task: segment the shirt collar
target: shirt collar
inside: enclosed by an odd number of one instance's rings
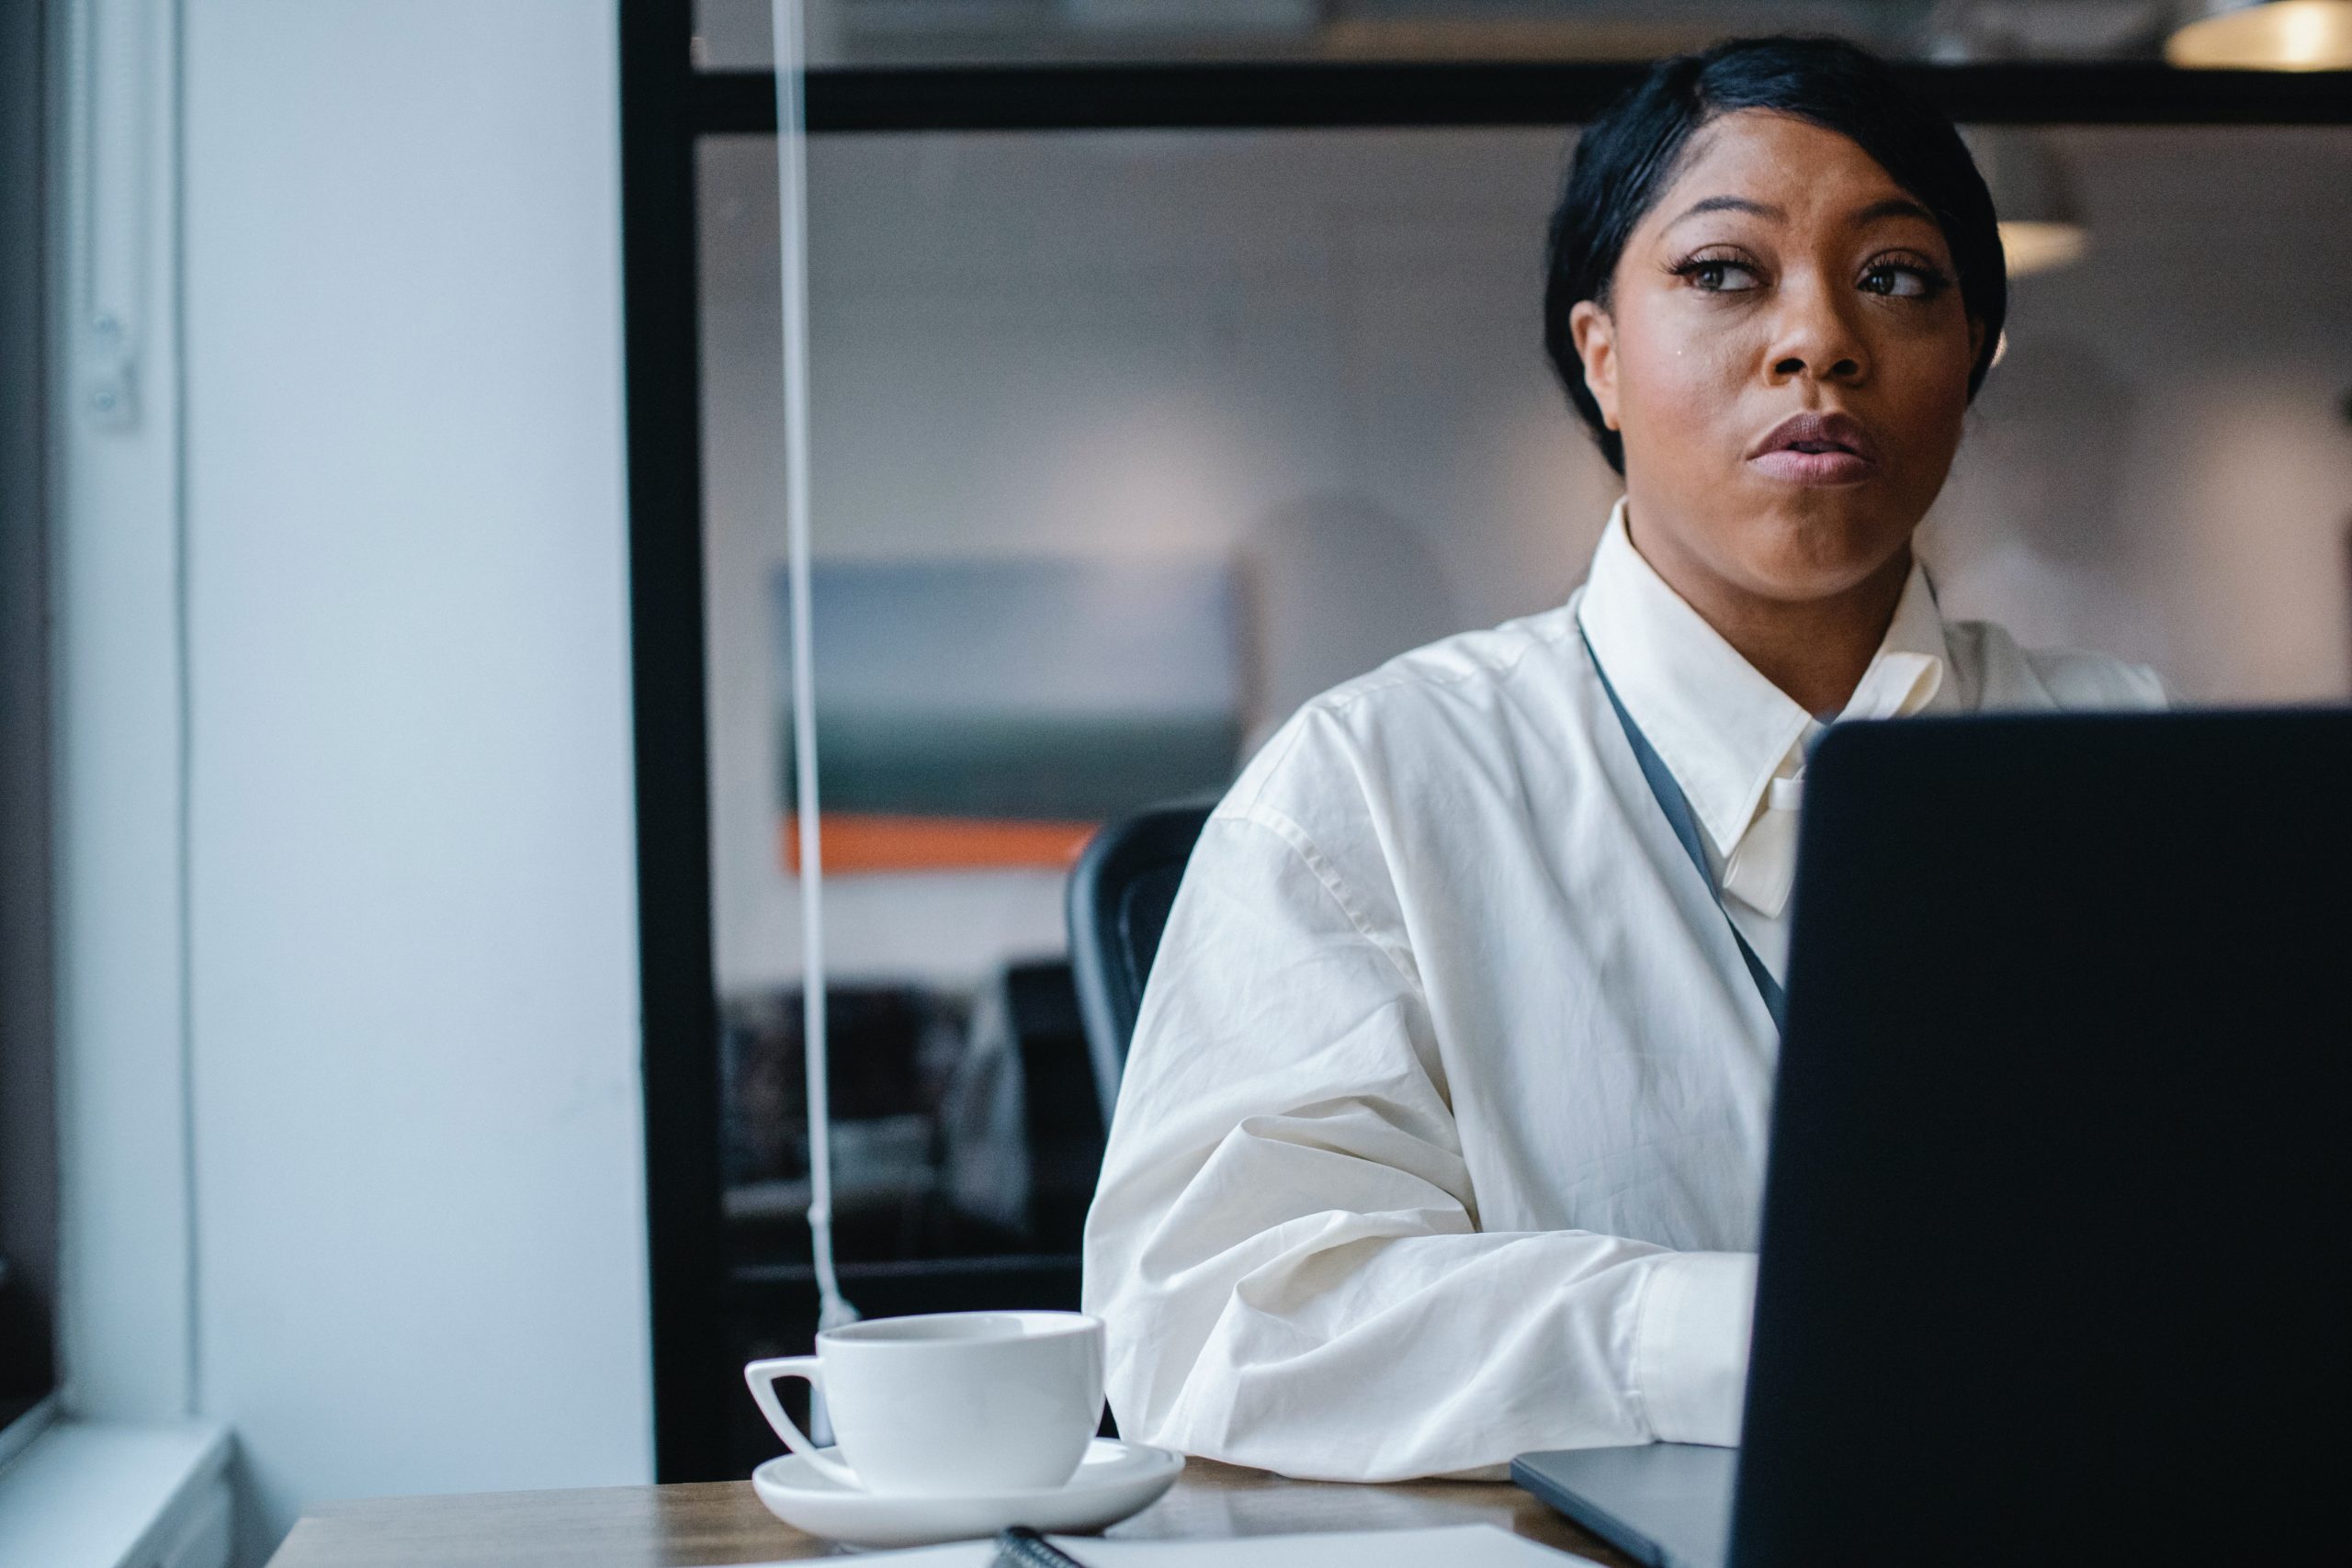
[[[1621,496],[1611,513],[1577,606],[1580,624],[1620,700],[1673,774],[1719,854],[1728,856],[1753,819],[1771,782],[1816,724],[1812,716],[1763,676],[1663,580],[1634,547],[1626,527],[1626,500]],[[1924,570],[1915,558],[1884,641],[1838,719],[1890,716],[1956,706],[1943,625]]]

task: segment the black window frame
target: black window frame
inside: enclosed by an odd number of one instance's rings
[[[729,1479],[728,1434],[742,1395],[725,1330],[731,1298],[721,1217],[719,1076],[709,871],[695,148],[701,137],[775,132],[773,73],[699,71],[692,64],[693,0],[619,0],[623,290],[639,932],[656,1468],[661,1482]],[[805,99],[811,134],[986,130],[1569,128],[1587,119],[1641,74],[1638,63],[1256,62],[840,68],[812,72]],[[2310,126],[2352,124],[2352,73],[2188,72],[2149,61],[2110,63],[1905,64],[1897,68],[1916,90],[1962,123],[1989,125]]]
[[[57,1134],[51,769],[51,705],[48,631],[49,528],[46,402],[48,310],[47,272],[49,148],[45,6],[0,6],[0,1453],[14,1448],[47,1407],[56,1384],[55,1340],[60,1167]]]

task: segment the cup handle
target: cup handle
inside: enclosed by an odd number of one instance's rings
[[[827,1451],[820,1450],[789,1419],[777,1396],[774,1382],[784,1377],[805,1378],[818,1396],[822,1396],[822,1379],[818,1357],[796,1356],[752,1360],[743,1368],[747,1386],[764,1418],[786,1446],[820,1473],[839,1483],[861,1491],[866,1489],[853,1470]]]

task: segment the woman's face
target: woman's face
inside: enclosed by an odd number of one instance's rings
[[[1711,122],[1695,134],[1667,192],[1634,231],[1612,276],[1611,304],[1577,303],[1569,321],[1589,385],[1608,423],[1623,440],[1630,516],[1642,551],[1675,585],[1791,604],[1835,598],[1907,573],[1909,536],[1942,486],[1958,443],[1982,327],[1966,319],[1948,244],[1933,218],[1851,140],[1770,110],[1741,110]],[[1804,414],[1830,416],[1826,429],[1785,423]]]

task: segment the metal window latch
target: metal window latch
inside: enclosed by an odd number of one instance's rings
[[[91,321],[81,389],[82,409],[92,423],[105,430],[120,431],[131,429],[137,424],[136,361],[128,335],[118,316],[100,310]]]

